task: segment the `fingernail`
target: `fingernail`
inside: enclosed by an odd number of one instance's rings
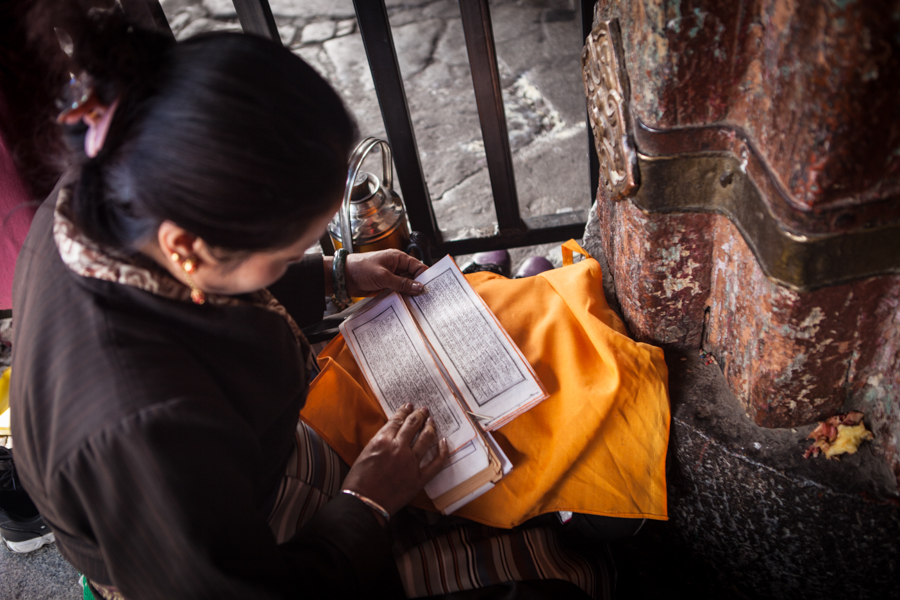
[[[408,403],[403,406],[404,409],[412,410],[413,409],[413,405],[412,403]]]
[[[430,412],[427,406],[423,406],[425,407],[422,407],[422,410],[425,415],[428,415]]]
[[[434,422],[432,418],[430,417],[428,417],[426,421],[426,425],[434,425]]]
[[[413,293],[418,293],[422,292],[424,289],[424,285],[418,282],[413,282],[411,285],[411,289]]]
[[[446,448],[448,446],[448,442],[446,438],[447,437],[445,437],[441,439],[440,444],[444,447]]]

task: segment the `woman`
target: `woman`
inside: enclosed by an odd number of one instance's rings
[[[75,12],[65,26],[75,45],[75,73],[83,72],[65,121],[87,123],[85,162],[57,188],[38,213],[18,265],[14,302],[16,325],[12,396],[17,465],[24,484],[56,535],[61,553],[98,587],[118,590],[126,597],[247,597],[299,592],[343,595],[378,584],[390,555],[379,507],[392,514],[409,501],[440,467],[447,451],[421,469],[418,460],[435,440],[434,427],[422,410],[400,410],[343,480],[342,490],[291,543],[278,547],[267,524],[267,512],[296,443],[297,416],[304,397],[309,349],[297,326],[321,313],[330,281],[331,261],[304,257],[304,251],[320,237],[340,201],[345,166],[357,134],[337,95],[302,61],[260,39],[234,35],[213,36],[178,45],[128,26],[116,13],[96,14],[88,23]],[[358,296],[385,287],[412,292],[411,280],[425,266],[400,252],[350,257],[345,268],[349,291]]]
[[[359,296],[388,288],[411,294],[422,292],[411,280],[426,267],[398,251],[349,256],[345,266],[303,252],[320,237],[339,205],[346,165],[358,132],[337,95],[310,67],[288,51],[262,39],[232,34],[209,35],[178,44],[130,26],[115,12],[83,13],[54,6],[56,22],[73,43],[71,98],[60,120],[86,124],[85,157],[39,209],[17,266],[14,299],[15,332],[11,399],[16,462],[23,483],[55,535],[60,550],[103,597],[148,598],[328,597],[401,596],[403,592],[384,525],[440,470],[448,452],[426,411],[407,406],[392,417],[348,471],[324,443],[296,419],[307,393],[309,348],[299,328],[320,318],[335,275],[345,274],[348,293]],[[419,461],[436,442],[440,452],[428,464]]]

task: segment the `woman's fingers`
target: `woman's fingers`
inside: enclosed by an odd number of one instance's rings
[[[422,477],[426,483],[436,476],[439,471],[443,468],[449,454],[449,445],[445,437],[438,442],[438,450],[437,454],[428,464],[421,468],[420,472]]]
[[[398,445],[404,448],[407,444],[411,444],[411,451],[418,465],[437,439],[437,427],[430,415],[427,406],[414,411],[408,415],[397,433],[396,438]],[[440,470],[448,454],[448,447],[446,439],[442,439],[438,446],[438,454],[430,461],[428,466],[421,468],[421,473],[426,483]]]
[[[376,252],[349,255],[346,264],[347,287],[351,295],[362,295],[377,292],[383,289],[388,289],[411,295],[417,295],[425,289],[419,284],[415,284],[412,280],[427,269],[426,265],[420,261],[398,250],[385,250]]]
[[[416,436],[420,431],[429,415],[428,407],[422,407],[411,412],[405,419],[395,437],[396,441],[403,447],[411,447]]]
[[[386,272],[383,279],[380,283],[383,289],[388,289],[399,292],[405,295],[419,295],[424,291],[424,287],[421,283],[416,282],[409,278],[396,275]]]
[[[398,270],[396,271],[398,274],[407,273],[413,278],[417,277],[427,269],[426,265],[417,259],[404,253],[399,259],[401,263]]]
[[[437,437],[437,431],[436,426],[432,418],[428,417],[418,436],[415,439],[412,446],[413,453],[420,461],[434,444]]]
[[[414,410],[413,405],[409,403],[399,409],[389,418],[387,423],[382,428],[379,433],[384,434],[388,439],[392,439],[396,438],[398,433],[409,416]]]
[[[437,473],[445,463],[448,455],[447,443],[444,439],[438,444],[436,456],[423,467],[421,463],[429,448],[433,446],[437,435],[435,423],[429,417],[427,408],[414,409],[408,403],[395,413],[361,452],[344,481],[343,486],[370,498],[382,505],[391,515],[408,503]]]
[[[377,266],[381,268],[380,276],[376,278],[378,287],[389,289],[408,295],[418,295],[424,291],[424,286],[412,280],[427,268],[422,262],[398,250],[385,251],[385,252],[377,257]]]

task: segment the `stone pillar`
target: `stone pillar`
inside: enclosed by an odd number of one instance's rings
[[[596,197],[599,227],[624,319],[637,339],[676,349],[705,349],[714,355],[737,399],[755,422],[764,427],[795,427],[851,409],[864,412],[878,452],[900,473],[900,163],[900,9],[888,0],[821,2],[814,0],[759,0],[748,2],[633,0],[600,0],[583,57],[585,87],[601,168],[601,185]]]

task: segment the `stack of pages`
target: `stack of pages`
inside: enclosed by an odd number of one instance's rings
[[[417,278],[425,287],[423,295],[412,297],[391,293],[367,300],[340,328],[348,346],[386,414],[391,415],[406,403],[428,407],[438,430],[438,438],[447,437],[451,454],[447,465],[425,488],[438,510],[447,515],[483,494],[512,469],[512,465],[490,434],[546,398],[547,394],[531,367],[490,310],[470,286],[451,257],[447,256]],[[436,446],[424,457],[426,462],[436,450]]]

